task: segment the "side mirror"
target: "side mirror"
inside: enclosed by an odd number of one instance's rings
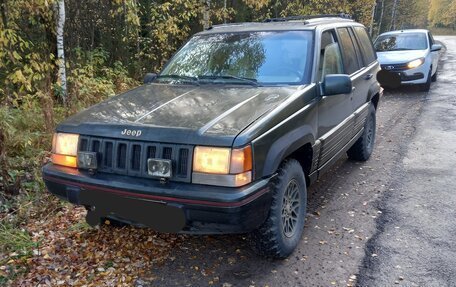
[[[328,96],[342,94],[348,94],[352,92],[352,82],[349,76],[348,75],[338,74],[329,74],[331,75],[327,75],[324,77],[324,81],[322,84],[322,91],[324,96]]]
[[[431,48],[431,52],[441,51],[440,50],[442,49],[442,45],[438,44],[433,44]]]
[[[157,77],[157,74],[153,73],[147,73],[144,77],[143,83],[146,84],[153,82]]]

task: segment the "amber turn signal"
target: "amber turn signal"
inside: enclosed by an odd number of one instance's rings
[[[70,167],[75,168],[77,168],[77,159],[75,156],[71,156],[56,154],[52,154],[51,157],[52,163],[58,165]]]
[[[240,149],[233,149],[231,155],[231,159],[230,174],[237,174],[252,170],[252,149],[250,145]]]

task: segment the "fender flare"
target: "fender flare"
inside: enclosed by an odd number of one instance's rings
[[[368,94],[367,97],[367,101],[371,101],[375,95],[379,94],[381,90],[381,87],[379,83],[378,82],[374,82],[369,88]]]
[[[274,142],[269,149],[266,157],[265,162],[263,169],[263,174],[268,175],[272,174],[277,171],[280,165],[283,160],[301,147],[308,143],[313,146],[315,139],[313,135],[313,131],[312,127],[308,126],[302,126],[287,133],[283,135]]]

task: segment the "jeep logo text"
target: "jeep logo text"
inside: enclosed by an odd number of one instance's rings
[[[135,130],[125,129],[120,133],[123,135],[139,137],[142,133],[142,131],[140,130]]]

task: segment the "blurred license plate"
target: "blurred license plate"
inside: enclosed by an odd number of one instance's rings
[[[164,178],[170,178],[172,175],[172,164],[171,160],[161,159],[155,159],[149,158],[148,161],[148,174],[155,177]]]

